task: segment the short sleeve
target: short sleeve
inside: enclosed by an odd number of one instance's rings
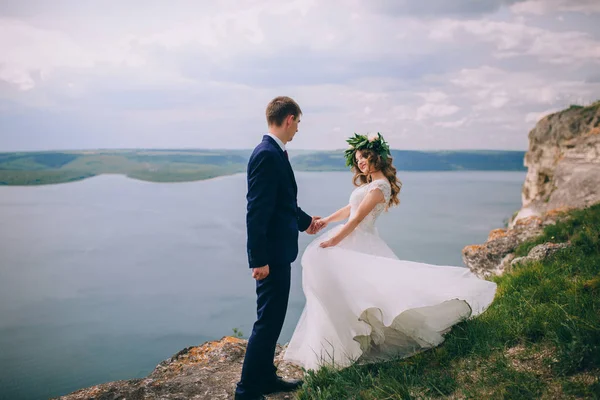
[[[383,193],[386,205],[390,200],[391,196],[391,187],[388,181],[383,179],[379,179],[374,181],[370,184],[369,192],[378,189]]]

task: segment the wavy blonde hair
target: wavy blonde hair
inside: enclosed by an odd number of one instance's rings
[[[361,150],[357,150],[363,157],[367,159],[370,170],[381,171],[390,183],[391,189],[391,194],[389,202],[386,204],[386,208],[400,204],[399,194],[403,183],[396,176],[397,172],[396,168],[392,165],[393,158],[389,155],[385,161],[382,156],[373,150],[367,149],[363,149]],[[363,174],[358,167],[355,156],[352,161],[352,172],[354,173],[353,182],[354,186],[360,186],[367,183],[370,183],[372,180],[371,176]]]

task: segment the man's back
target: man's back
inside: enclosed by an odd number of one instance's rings
[[[254,267],[260,264],[264,265],[274,263],[291,263],[296,259],[298,251],[298,228],[297,189],[293,173],[290,165],[282,151],[271,137],[265,136],[262,141],[255,149],[250,158],[247,171],[248,186],[247,201],[247,213],[248,253],[250,265]]]
[[[272,100],[267,107],[266,114],[269,132],[255,149],[250,158],[247,170],[248,187],[247,198],[247,229],[248,237],[247,248],[249,265],[252,269],[252,276],[256,281],[257,307],[257,318],[248,342],[240,380],[236,387],[235,400],[251,400],[264,399],[263,394],[294,390],[301,386],[301,381],[285,380],[276,375],[277,369],[273,362],[276,345],[286,314],[291,282],[291,263],[296,259],[298,252],[298,231],[311,230],[313,220],[296,205],[297,188],[294,175],[284,150],[286,143],[292,140],[298,129],[301,111],[297,103],[289,97],[281,96]]]

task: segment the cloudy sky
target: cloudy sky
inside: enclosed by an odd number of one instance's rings
[[[291,147],[307,149],[345,149],[345,138],[355,132],[382,132],[394,149],[527,149],[527,133],[541,116],[574,103],[585,104],[600,98],[600,0],[304,0],[290,1],[266,0],[182,1],[126,0],[87,1],[83,0],[0,0],[0,151],[60,149],[118,148],[252,148],[265,130],[264,108],[270,99],[280,94],[295,97],[304,111],[299,133]]]

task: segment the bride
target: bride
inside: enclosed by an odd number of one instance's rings
[[[391,206],[397,205],[401,184],[397,179],[387,143],[379,133],[373,136],[355,135],[347,141],[351,145],[345,153],[347,166],[353,167],[355,190],[350,194],[349,204],[320,221],[322,228],[330,223],[347,220],[345,224],[335,227],[309,244],[302,257],[303,290],[306,298],[306,304],[283,359],[308,369],[317,369],[323,365],[341,369],[355,363],[374,362],[409,356],[442,343],[444,334],[456,323],[481,313],[492,303],[496,289],[495,283],[479,279],[464,267],[440,266],[400,260],[379,236],[375,224],[379,216]]]

